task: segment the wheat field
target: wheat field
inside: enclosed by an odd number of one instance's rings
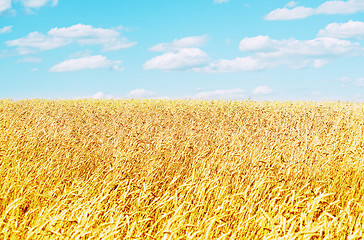
[[[173,100],[0,100],[0,239],[363,239],[364,233],[364,104],[341,102],[281,102]]]

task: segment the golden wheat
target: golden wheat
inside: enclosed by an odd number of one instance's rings
[[[364,232],[364,105],[355,103],[274,102],[178,100],[77,100],[73,101],[27,100],[16,101],[0,100],[0,239],[363,239]]]

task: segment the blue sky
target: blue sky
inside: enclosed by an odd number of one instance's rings
[[[330,1],[315,1],[211,0],[121,0],[115,1],[87,0],[0,0],[0,98],[20,99],[31,98],[63,99],[88,98],[178,98],[284,100],[321,100],[364,101],[364,0]]]

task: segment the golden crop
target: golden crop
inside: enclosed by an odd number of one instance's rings
[[[364,235],[364,105],[355,103],[275,102],[176,100],[78,100],[73,101],[29,100],[13,101],[0,99],[0,239],[291,239],[361,239]]]

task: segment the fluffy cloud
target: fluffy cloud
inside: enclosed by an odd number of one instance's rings
[[[58,0],[23,0],[21,1],[25,7],[30,8],[38,8],[43,6],[49,3],[50,1],[52,5],[52,6],[56,6],[58,4]]]
[[[257,37],[246,38],[242,39],[239,45],[239,49],[244,52],[250,52],[252,55],[245,57],[239,57],[231,60],[225,59],[221,59],[208,64],[209,65],[199,68],[195,68],[192,70],[203,72],[213,73],[232,72],[257,71],[269,68],[274,68],[283,65],[287,66],[293,69],[304,68],[308,67],[319,68],[327,64],[332,59],[339,56],[355,56],[363,50],[358,43],[353,43],[349,41],[340,39],[325,37],[321,37],[310,40],[285,39],[281,40],[272,39],[267,36],[255,36]]]
[[[26,36],[25,37],[13,40],[7,41],[6,44],[11,47],[18,47],[20,51],[21,50],[32,48],[33,49],[44,50],[48,50],[58,48],[72,43],[73,42],[69,39],[61,38],[55,38],[44,35],[38,32],[33,32],[31,33],[30,33]]]
[[[44,6],[48,4],[49,2],[52,6],[56,6],[58,4],[58,0],[21,0],[20,2],[24,7],[28,9],[33,8],[39,8]],[[11,8],[11,4],[12,0],[0,0],[0,14],[5,11]],[[13,2],[17,2],[19,1],[15,1]]]
[[[82,97],[77,97],[74,99],[111,99],[115,98],[113,96],[109,94],[105,94],[104,92],[100,91],[98,92],[97,92],[94,94],[90,96]]]
[[[85,97],[87,98],[96,99],[112,99],[113,97],[113,96],[109,94],[104,94],[106,93],[100,91],[98,92],[93,95],[89,97]]]
[[[356,78],[355,84],[358,86],[364,87],[364,78],[358,78],[357,80]]]
[[[333,38],[325,37],[321,37],[310,40],[298,40],[294,39],[280,40],[271,39],[266,36],[259,36],[251,38],[244,38],[240,43],[239,47],[241,51],[254,51],[255,53],[253,57],[260,60],[260,62],[265,63],[265,66],[272,67],[282,65],[286,65],[292,68],[297,68],[312,67],[319,68],[326,64],[332,58],[338,56],[353,56],[363,50],[358,43],[353,43],[349,41]]]
[[[271,47],[271,45],[275,40],[270,39],[268,36],[263,36],[259,35],[259,36],[248,38],[250,37],[247,37],[240,41],[239,45],[239,49],[242,51],[255,51],[259,50],[260,51],[269,50]]]
[[[201,68],[197,68],[193,70],[200,72],[215,73],[241,72],[252,71],[256,71],[264,69],[267,65],[258,59],[253,57],[248,56],[250,57],[239,57],[232,60],[222,59],[216,61],[211,63],[207,66]]]
[[[96,28],[90,25],[77,24],[67,28],[53,28],[45,35],[38,32],[33,32],[24,37],[6,42],[8,46],[16,47],[20,50],[26,49],[49,50],[65,46],[74,43],[81,45],[102,45],[105,51],[117,50],[134,46],[137,42],[128,42],[126,38],[121,37],[121,33],[116,30],[112,29]]]
[[[229,2],[229,0],[214,0],[214,3],[225,3]]]
[[[340,1],[334,0],[336,1],[327,1],[322,4],[318,8],[300,7],[288,8],[288,6],[281,8],[276,9],[271,12],[266,16],[266,20],[285,20],[300,19],[319,14],[351,14],[359,12],[364,11],[364,0],[356,0]]]
[[[105,37],[106,38],[114,38],[119,37],[120,33],[116,31],[111,29],[95,28],[94,27],[90,25],[77,24],[67,28],[65,27],[60,28],[56,27],[50,30],[48,33],[49,36],[57,37],[61,38],[78,39],[84,39],[86,38],[97,39]]]
[[[94,94],[91,98],[96,99],[102,99],[104,97],[104,93],[102,92],[98,92]]]
[[[364,36],[364,22],[350,20],[349,22],[345,23],[332,23],[328,25],[323,29],[319,31],[318,36],[332,37],[335,38],[355,38],[362,39]]]
[[[253,94],[256,95],[265,95],[271,93],[273,90],[267,86],[259,86],[253,90]]]
[[[303,56],[326,56],[339,55],[352,54],[356,52],[360,48],[358,43],[353,43],[349,41],[326,37],[321,37],[310,40],[297,40],[292,38],[285,40],[279,40],[271,39],[267,36],[256,36],[258,37],[245,38],[240,42],[239,47],[241,51],[256,51],[261,52],[260,56],[269,57],[274,57],[286,55]]]
[[[11,8],[11,0],[0,0],[0,14],[5,11]]]
[[[149,98],[155,96],[156,94],[155,92],[140,88],[136,89],[135,89],[126,94],[126,97],[129,98]]]
[[[314,10],[311,8],[301,7],[297,7],[292,9],[287,8],[279,9],[274,10],[268,14],[265,18],[267,20],[286,20],[299,19],[303,19],[314,14]]]
[[[198,47],[204,46],[207,41],[207,35],[201,36],[192,36],[174,40],[170,43],[161,43],[154,46],[149,49],[150,51],[163,52],[163,54],[155,57],[147,61],[143,66],[144,70],[158,69],[165,70],[186,70],[195,68],[204,65],[208,62],[209,58],[207,54],[202,50]]]
[[[362,0],[349,0],[347,1],[329,1],[325,2],[318,7],[315,11],[316,14],[351,14],[359,12],[364,11],[364,1]]]
[[[138,88],[133,90],[132,90],[124,96],[126,97],[124,98],[151,98],[156,96],[156,93],[152,91],[147,90],[142,88]],[[88,99],[118,99],[113,96],[109,94],[105,94],[104,92],[100,91],[91,96],[85,97]]]
[[[120,68],[121,61],[112,61],[101,55],[95,55],[97,56],[92,56],[77,58],[66,60],[56,65],[49,69],[49,71],[54,72],[63,72],[76,71],[88,69],[109,68],[111,68],[115,70],[122,70],[121,66]]]
[[[360,87],[364,87],[364,78],[360,78],[354,79],[348,77],[344,77],[336,80],[333,81],[343,83],[341,86],[342,87],[348,87],[348,84],[353,84]]]
[[[285,6],[287,8],[292,8],[296,6],[297,6],[298,3],[294,1],[292,1],[288,2]]]
[[[179,39],[175,39],[172,43],[161,43],[154,46],[149,49],[150,51],[161,52],[172,51],[177,49],[190,48],[196,48],[200,47],[205,46],[206,43],[208,39],[209,38],[205,35],[201,36],[195,36],[187,37]]]
[[[49,31],[48,35],[54,38],[68,39],[76,42],[81,45],[103,45],[105,51],[118,50],[124,48],[128,48],[134,46],[137,42],[128,42],[125,37],[121,37],[119,32],[114,29],[110,29],[96,28],[90,25],[77,24],[67,28],[63,27],[64,28],[54,28]]]
[[[220,90],[206,91],[200,92],[191,97],[187,97],[189,98],[198,99],[214,99],[218,100],[221,99],[227,99],[225,100],[232,99],[242,99],[247,97],[246,92],[244,89],[237,88],[235,89],[228,89]]]
[[[12,28],[12,26],[6,26],[2,28],[0,28],[0,34],[8,33],[11,32]]]
[[[171,70],[184,70],[189,69],[203,65],[207,63],[208,59],[208,55],[202,50],[198,48],[184,48],[178,49],[172,52],[168,52],[156,57],[155,57],[148,61],[143,65],[143,69],[148,70],[154,69]]]
[[[42,62],[42,59],[40,58],[29,57],[25,57],[23,58],[18,60],[17,63],[38,63]]]
[[[328,27],[319,33],[319,37],[308,40],[298,40],[293,38],[280,40],[272,39],[268,36],[246,37],[240,41],[239,48],[241,51],[249,54],[248,56],[240,57],[233,59],[221,59],[211,62],[207,54],[197,46],[203,46],[206,42],[206,36],[192,37],[177,39],[170,43],[162,43],[154,46],[149,50],[156,51],[165,51],[165,53],[146,62],[142,67],[146,70],[154,69],[171,70],[192,70],[198,72],[217,73],[257,71],[269,68],[273,68],[284,65],[293,69],[306,68],[320,68],[327,64],[336,57],[349,57],[358,56],[363,50],[359,43],[328,36],[323,36],[333,27]],[[358,22],[351,22],[341,27],[340,33],[353,36],[355,34],[345,29],[350,29],[355,25],[356,36],[359,37],[358,32],[361,32]]]

